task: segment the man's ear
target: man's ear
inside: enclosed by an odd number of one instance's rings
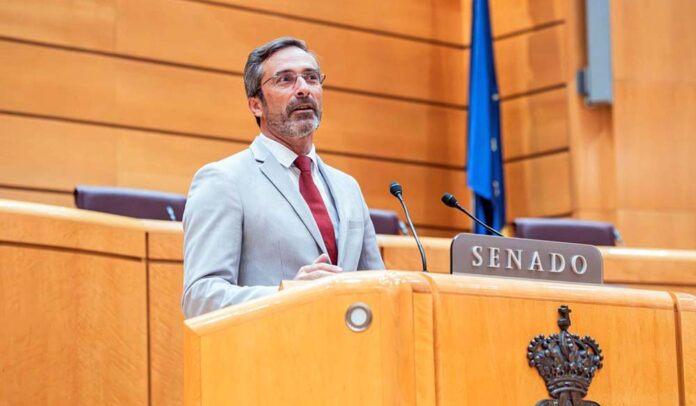
[[[249,98],[248,99],[248,106],[253,115],[259,119],[262,117],[263,113],[262,103],[259,97],[251,97]]]

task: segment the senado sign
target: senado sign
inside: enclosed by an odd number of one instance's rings
[[[451,272],[480,275],[524,278],[568,282],[593,283],[599,284],[603,283],[603,271],[601,254],[597,248],[589,245],[514,238],[505,238],[463,233],[453,239],[451,251]]]

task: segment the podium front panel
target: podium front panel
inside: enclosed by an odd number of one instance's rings
[[[581,343],[598,343],[598,351],[584,347],[550,355],[563,360],[562,368],[587,355],[603,356],[602,365],[588,383],[574,383],[588,392],[585,400],[605,405],[657,405],[694,404],[695,348],[691,338],[696,334],[696,302],[693,296],[624,288],[458,275],[445,275],[390,271],[348,273],[294,287],[279,294],[237,305],[186,321],[185,400],[188,405],[250,404],[425,405],[533,405],[552,398],[544,378],[527,359],[531,339],[543,341],[565,329]],[[372,309],[372,325],[363,332],[350,331],[345,322],[346,309],[359,302]],[[550,382],[573,381],[575,376],[564,372],[553,376]],[[557,396],[559,386],[551,386]]]
[[[446,277],[434,275],[439,293],[434,306],[438,392],[438,404],[494,405],[533,405],[544,399],[550,399],[544,381],[535,368],[528,366],[527,349],[531,339],[540,334],[547,336],[558,333],[559,307],[566,304],[571,310],[569,331],[581,337],[590,336],[599,343],[604,358],[603,367],[596,372],[585,399],[597,402],[601,405],[679,405],[679,362],[673,301],[668,293],[566,284],[512,281],[499,278]]]
[[[275,296],[250,302],[215,312],[187,321],[186,342],[189,352],[186,358],[186,404],[218,405],[227,404],[321,404],[370,405],[417,404],[417,394],[424,401],[434,401],[431,330],[431,299],[414,298],[413,284],[395,282],[394,278],[376,278],[366,281],[359,279],[354,283],[329,284],[317,289],[315,284],[280,292]],[[372,323],[366,331],[356,332],[348,328],[345,318],[347,308],[357,303],[365,304],[372,311]],[[416,345],[415,335],[424,341]],[[426,283],[415,281],[426,288]]]

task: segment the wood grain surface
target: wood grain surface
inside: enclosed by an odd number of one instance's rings
[[[150,261],[148,265],[148,277],[149,303],[148,307],[149,323],[150,379],[150,404],[154,406],[179,405],[183,404],[183,344],[184,340],[183,323],[184,318],[180,306],[183,287],[183,263],[161,263]]]
[[[397,208],[385,193],[382,183],[398,179],[411,182],[433,184],[415,192],[423,216],[419,221],[425,235],[444,236],[470,227],[467,222],[428,210],[433,193],[456,190],[466,196],[462,170],[466,162],[466,117],[470,2],[401,3],[397,11],[388,3],[355,2],[339,10],[298,1],[290,7],[271,0],[257,3],[240,2],[103,0],[86,4],[64,0],[45,7],[37,0],[0,3],[0,86],[13,90],[0,94],[0,152],[3,162],[0,196],[68,206],[68,193],[77,184],[105,184],[184,193],[196,168],[243,148],[258,131],[245,106],[241,70],[248,51],[265,39],[288,34],[301,36],[315,49],[329,78],[326,88],[324,123],[316,141],[320,153],[360,179],[370,204],[380,208]],[[543,7],[535,1],[514,2],[501,0],[491,5],[502,97],[505,159],[516,159],[510,185],[540,165],[532,164],[519,171],[519,162],[567,149],[564,105],[559,103],[565,80],[563,76],[564,32],[562,10],[555,1]],[[558,215],[558,207],[540,207],[527,201],[539,192],[525,182],[525,189],[512,188],[511,204],[529,208],[510,212],[538,215]],[[384,179],[372,179],[375,173],[384,173]],[[378,9],[392,9],[386,16]],[[543,171],[567,169],[544,167]]]
[[[393,372],[391,383],[379,375],[361,390],[334,398],[337,404],[351,404],[357,399],[369,399],[381,404],[407,399],[415,385],[427,395],[432,389],[422,387],[434,382],[436,403],[507,404],[521,402],[532,403],[547,397],[543,381],[527,363],[526,350],[532,337],[557,333],[558,307],[565,303],[573,309],[571,332],[596,338],[603,350],[604,367],[596,373],[587,398],[609,404],[664,405],[677,404],[684,392],[678,367],[682,361],[682,325],[676,322],[673,298],[666,292],[480,277],[394,272],[362,272],[297,285],[276,295],[214,312],[187,321],[187,367],[194,368],[187,377],[186,389],[191,399],[200,400],[202,404],[240,399],[270,401],[303,402],[307,393],[306,382],[315,382],[318,370],[330,378],[339,366],[345,375],[361,379],[376,372],[373,362],[359,367],[345,360],[342,349],[348,344],[365,359],[380,358],[380,350],[390,354],[381,356],[380,369],[400,368],[412,375],[412,351],[401,352],[413,344],[422,361],[432,355],[435,369],[432,375],[426,370],[416,376],[426,383],[403,384],[397,394],[390,392],[403,376]],[[365,332],[352,336],[343,323],[342,310],[355,301],[367,303],[373,312],[375,323]],[[273,363],[275,370],[262,374],[239,375],[227,365],[247,365],[252,354],[258,354],[262,364]],[[400,338],[376,339],[368,352],[361,344],[388,332],[396,319],[408,330]],[[309,358],[316,369],[303,375],[305,382],[299,383],[293,375],[298,357]],[[310,331],[315,344],[310,355],[293,340],[309,339],[304,330]],[[433,329],[419,329],[416,336],[411,335],[414,315],[420,324],[430,317]],[[324,385],[311,385],[315,399],[324,399]],[[255,347],[239,335],[251,331],[256,343],[269,343]],[[248,388],[267,387],[270,379],[278,390],[270,393]],[[229,391],[229,382],[246,381],[248,386]],[[631,343],[637,343],[644,357],[634,357]],[[691,307],[692,296],[684,296],[683,310]],[[293,327],[286,326],[282,315],[293,316]],[[326,346],[336,350],[330,359],[323,356]],[[280,344],[274,336],[292,330]],[[632,391],[620,390],[626,385],[633,387]],[[286,370],[284,379],[274,378]]]
[[[136,220],[125,217],[83,210],[9,200],[0,200],[0,241],[22,244],[46,246],[135,258],[145,258],[145,235],[141,224]]]
[[[148,362],[147,281],[145,261],[144,230],[137,220],[68,208],[1,200],[0,207],[0,317],[7,326],[0,335],[0,348],[4,348],[0,368],[0,393],[7,404],[99,404],[148,405]]]

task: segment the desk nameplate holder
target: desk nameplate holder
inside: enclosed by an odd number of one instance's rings
[[[560,282],[569,282],[599,284],[603,284],[603,263],[600,251],[594,246],[588,245],[517,238],[508,238],[465,233],[461,233],[453,239],[451,247],[451,273],[484,276],[508,277]]]

